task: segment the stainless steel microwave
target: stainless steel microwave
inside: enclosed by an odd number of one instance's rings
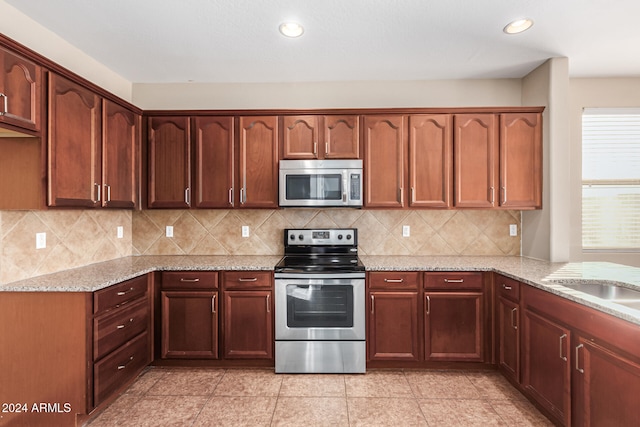
[[[363,191],[363,177],[362,160],[281,160],[279,168],[279,205],[283,207],[362,207]]]

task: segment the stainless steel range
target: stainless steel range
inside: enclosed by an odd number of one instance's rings
[[[277,373],[364,373],[366,368],[365,317],[365,270],[357,255],[357,229],[285,229],[284,234],[285,255],[275,268],[275,369]]]

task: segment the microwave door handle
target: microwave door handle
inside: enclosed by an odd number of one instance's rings
[[[348,171],[343,171],[342,174],[343,175],[342,198],[343,203],[347,203],[347,199],[348,195],[347,191],[348,187]]]

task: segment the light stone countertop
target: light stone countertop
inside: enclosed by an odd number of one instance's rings
[[[394,256],[365,256],[359,256],[368,271],[479,271],[496,272],[549,292],[631,322],[640,325],[640,310],[636,310],[603,300],[563,286],[562,283],[605,282],[640,289],[640,268],[631,267],[612,263],[556,263],[520,257]],[[153,271],[206,270],[272,270],[282,256],[132,256],[0,285],[0,292],[92,292]]]

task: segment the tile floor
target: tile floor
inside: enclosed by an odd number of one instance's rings
[[[372,370],[363,375],[277,375],[271,370],[261,369],[165,368],[153,367],[148,369],[115,402],[89,423],[90,427],[111,426],[355,426],[552,426],[550,422],[498,373],[482,371],[404,371]]]

